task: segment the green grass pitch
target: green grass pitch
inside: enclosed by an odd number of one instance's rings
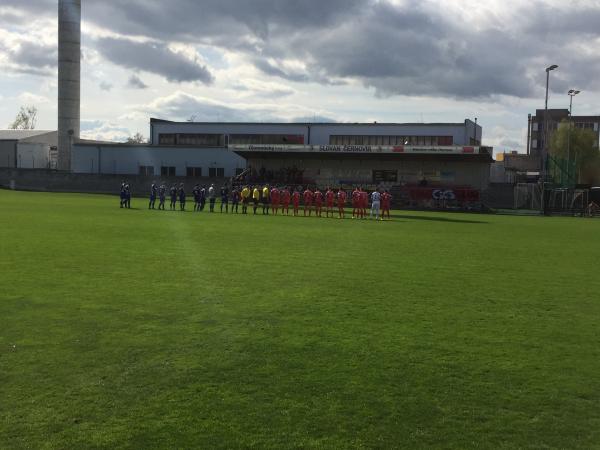
[[[391,222],[314,219],[148,211],[144,200],[134,198],[132,211],[118,209],[118,197],[0,191],[0,448],[432,448],[600,448],[600,222],[587,219],[397,212]]]

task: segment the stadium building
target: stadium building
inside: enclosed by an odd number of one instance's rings
[[[320,184],[392,184],[400,183],[454,186],[467,186],[482,191],[489,183],[490,165],[492,161],[492,149],[481,145],[482,128],[469,120],[459,123],[407,124],[359,123],[210,123],[178,122],[150,119],[150,143],[145,145],[130,145],[77,140],[73,145],[72,172],[87,173],[176,177],[192,177],[229,178],[247,172],[251,180]]]

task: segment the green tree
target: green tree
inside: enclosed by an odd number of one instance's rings
[[[597,135],[593,130],[578,128],[572,124],[569,131],[569,120],[563,120],[553,135],[550,144],[550,152],[552,156],[566,160],[568,156],[570,160],[576,163],[577,176],[579,183],[596,183],[600,182],[600,153],[597,143]]]
[[[20,110],[15,119],[9,126],[10,129],[21,130],[31,130],[35,129],[37,121],[37,108],[34,106],[28,106],[24,107],[21,107]]]

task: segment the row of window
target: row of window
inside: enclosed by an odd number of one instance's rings
[[[575,127],[577,128],[586,129],[590,129],[594,130],[594,123],[575,123]]]
[[[233,134],[229,135],[215,134],[195,134],[174,133],[170,134],[159,134],[159,145],[166,145],[218,147],[228,145],[304,145],[304,135],[270,134]],[[331,135],[329,141],[329,145],[362,145],[385,146],[407,145],[424,146],[446,146],[453,145],[453,136],[396,136],[360,135]]]
[[[366,136],[352,135],[331,135],[329,145],[363,145],[386,146],[408,145],[421,146],[448,146],[453,145],[453,136],[382,136],[370,135]]]
[[[598,129],[598,124],[591,122],[573,122],[575,127],[578,128],[596,130]],[[544,122],[534,122],[532,126],[532,131],[543,131],[544,126]],[[556,130],[560,122],[552,121],[549,124],[549,130]]]
[[[159,145],[170,145],[193,146],[198,146],[219,147],[224,145],[224,136],[220,134],[176,134],[159,134]]]
[[[186,177],[203,177],[203,171],[201,167],[186,167]],[[170,177],[176,177],[176,166],[161,166],[160,172],[161,176]],[[225,168],[214,168],[212,167],[208,169],[208,176],[211,178],[223,178],[225,175]],[[139,166],[139,175],[146,176],[154,176],[154,166]],[[238,168],[236,171],[236,176],[242,173],[244,169]]]
[[[304,145],[304,135],[294,135],[272,134],[233,134],[229,136],[229,143],[233,145],[267,145],[265,144],[274,145]]]
[[[229,144],[240,145],[259,145],[268,144],[273,145],[300,144],[304,144],[304,135],[270,134],[234,134],[230,135],[216,134],[200,134],[176,133],[162,134],[159,134],[159,145],[197,146],[212,147],[221,147]]]

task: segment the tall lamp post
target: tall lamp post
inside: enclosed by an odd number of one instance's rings
[[[545,211],[545,193],[546,171],[546,167],[548,151],[548,106],[549,84],[549,78],[550,72],[558,68],[558,65],[551,65],[545,69],[546,71],[546,88],[545,103],[544,126],[544,142],[542,158],[542,181],[541,208],[544,213]]]
[[[582,91],[572,89],[567,92],[570,97],[569,120],[568,136],[567,151],[567,173],[569,179],[570,177],[570,155],[571,137],[572,117],[572,113],[573,97]]]

